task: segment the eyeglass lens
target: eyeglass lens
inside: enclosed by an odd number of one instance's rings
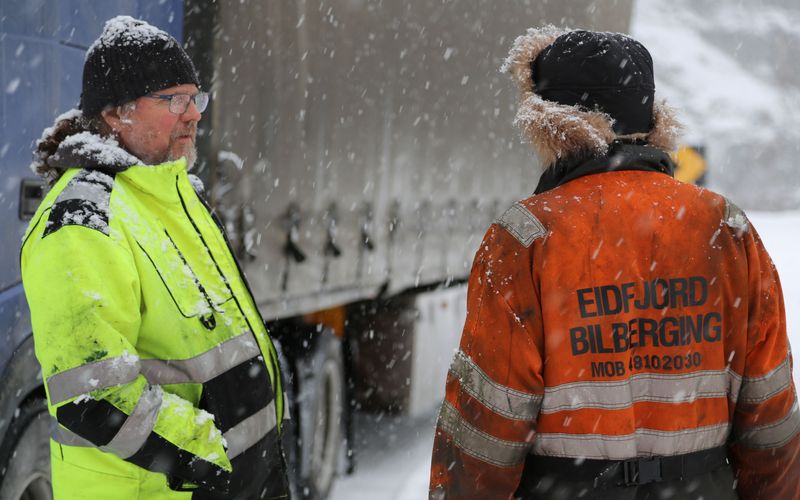
[[[187,94],[175,94],[171,96],[169,109],[172,113],[179,114],[185,113],[188,108],[190,101],[194,99],[198,112],[202,113],[206,108],[209,101],[208,93],[204,92],[200,92],[194,96],[191,96]]]

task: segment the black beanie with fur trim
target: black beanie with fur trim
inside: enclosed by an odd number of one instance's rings
[[[184,84],[194,84],[199,86],[199,80],[192,61],[178,42],[167,33],[143,21],[127,16],[118,16],[107,21],[101,35],[88,50],[84,67],[80,107],[85,116],[96,116],[107,106],[117,106],[136,99],[149,93]]]
[[[572,106],[579,105],[590,111],[598,110],[609,115],[613,120],[613,129],[617,136],[651,131],[653,123],[654,80],[652,59],[646,48],[634,39],[618,33],[594,32],[579,30],[563,34],[541,51],[531,63],[531,69],[535,92],[545,100]]]

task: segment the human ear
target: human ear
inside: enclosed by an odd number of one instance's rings
[[[129,124],[132,123],[131,117],[136,108],[136,103],[134,101],[118,106],[110,107],[101,111],[101,116],[108,126],[116,133],[118,133]]]
[[[101,117],[114,133],[118,133],[123,126],[124,121],[120,114],[120,108],[115,106],[104,109],[101,113]]]

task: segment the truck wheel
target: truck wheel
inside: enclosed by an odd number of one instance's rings
[[[49,434],[49,416],[45,400],[37,398],[23,404],[19,409],[8,429],[0,451],[0,500],[53,500],[51,480]]]
[[[339,459],[343,452],[343,438],[344,376],[341,343],[338,338],[326,332],[318,340],[316,351],[308,358],[300,362],[301,368],[299,372],[309,376],[301,376],[300,387],[300,412],[301,464],[303,464],[300,482],[300,492],[303,497],[317,500],[327,498],[339,468]]]

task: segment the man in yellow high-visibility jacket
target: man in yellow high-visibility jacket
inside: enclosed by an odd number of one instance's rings
[[[80,109],[59,118],[38,144],[34,169],[54,185],[32,220],[22,246],[21,263],[24,287],[31,309],[36,355],[42,367],[50,412],[55,422],[51,450],[54,495],[58,499],[287,498],[288,492],[285,462],[280,442],[281,422],[286,411],[277,354],[223,232],[194,188],[187,171],[194,159],[197,124],[208,101],[189,57],[171,36],[143,22],[123,16],[108,21],[100,37],[87,52]]]

